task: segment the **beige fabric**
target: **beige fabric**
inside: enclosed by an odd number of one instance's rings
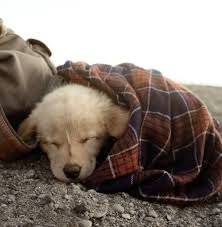
[[[0,135],[6,135],[5,131],[10,132],[10,141],[14,141],[11,144],[17,143],[17,145],[12,145],[9,150],[10,144],[9,144],[6,152],[5,148],[7,139],[1,138],[0,145],[0,159],[6,159],[10,156],[9,153],[18,150],[18,146],[22,151],[27,150],[28,145],[24,150],[24,144],[16,137],[16,133],[13,131],[21,121],[32,109],[36,103],[41,99],[45,92],[49,81],[56,72],[56,69],[49,59],[51,52],[47,46],[42,42],[35,39],[29,39],[27,42],[4,25],[2,20],[0,18],[0,110]],[[4,154],[8,152],[8,156]],[[4,144],[4,147],[1,145]]]
[[[41,46],[38,51],[35,44],[34,52],[30,47],[29,43],[26,43],[22,38],[17,35],[11,30],[1,26],[2,33],[0,37],[0,103],[7,117],[11,118],[17,114],[26,113],[30,111],[35,103],[40,100],[40,99],[44,93],[47,83],[51,75],[56,73],[56,69],[50,61],[47,55],[43,52],[41,52]]]

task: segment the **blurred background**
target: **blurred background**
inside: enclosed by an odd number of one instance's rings
[[[1,1],[0,10],[0,16],[4,21],[5,24],[25,39],[30,37],[40,39],[48,45],[53,54],[52,59],[56,65],[63,64],[66,60],[79,61],[85,61],[90,64],[99,63],[103,63],[115,65],[124,62],[131,62],[148,69],[152,68],[157,69],[170,78],[183,83],[202,84],[222,86],[222,8],[220,0],[118,0],[20,0],[18,1],[8,0],[6,1]]]

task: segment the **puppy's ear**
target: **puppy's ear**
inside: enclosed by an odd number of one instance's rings
[[[119,106],[113,106],[110,111],[110,112],[107,113],[106,125],[109,135],[114,137],[116,138],[120,138],[124,133],[127,127],[129,119],[129,111]]]
[[[23,121],[20,125],[17,131],[18,134],[23,141],[29,145],[33,145],[37,144],[37,125],[36,121],[32,115],[31,115]]]

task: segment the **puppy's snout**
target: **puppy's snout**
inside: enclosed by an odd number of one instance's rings
[[[66,164],[63,169],[63,171],[67,178],[75,179],[79,177],[81,169],[81,167],[79,165],[75,164]]]

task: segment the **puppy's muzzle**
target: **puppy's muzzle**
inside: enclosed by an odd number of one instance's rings
[[[75,164],[66,164],[63,169],[63,171],[65,175],[67,178],[76,179],[78,178],[80,174],[81,168],[79,165]]]

